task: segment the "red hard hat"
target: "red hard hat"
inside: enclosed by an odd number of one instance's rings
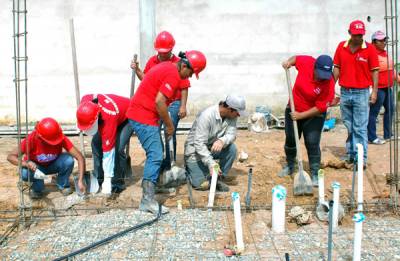
[[[47,143],[52,145],[56,145],[62,142],[64,137],[64,135],[59,124],[55,119],[51,118],[43,118],[36,126],[36,130],[40,138],[44,140]]]
[[[98,118],[98,115],[100,110],[100,106],[97,104],[91,101],[85,101],[80,104],[78,108],[76,113],[77,121],[77,125],[80,130],[84,131],[89,129],[95,122]]]
[[[156,38],[154,43],[154,47],[157,52],[161,53],[165,53],[170,52],[173,48],[175,44],[175,41],[173,37],[169,32],[165,31],[162,31],[164,32],[159,33]]]
[[[199,77],[198,75],[206,66],[206,58],[202,52],[194,50],[192,50],[186,52],[186,59],[189,61],[190,65],[194,72],[198,80]]]

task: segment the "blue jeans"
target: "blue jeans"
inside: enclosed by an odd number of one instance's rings
[[[198,187],[206,180],[210,177],[209,167],[204,164],[201,160],[198,161],[189,159],[185,162],[187,173],[191,183],[193,187]],[[223,176],[227,176],[233,164],[237,154],[237,149],[235,144],[230,144],[218,153],[212,153],[213,159],[219,159],[219,163]]]
[[[136,134],[142,146],[146,153],[146,160],[144,168],[143,176],[143,180],[151,181],[155,184],[157,182],[159,175],[162,159],[163,161],[163,148],[160,133],[160,128],[157,126],[146,125],[129,119],[129,123]]]
[[[37,168],[41,171],[46,175],[58,173],[57,177],[56,184],[59,189],[70,188],[69,178],[72,172],[74,165],[74,160],[72,156],[68,153],[63,153],[58,156],[58,158],[50,164],[46,166],[37,164]],[[36,192],[42,192],[44,189],[44,181],[41,179],[34,179],[34,172],[26,168],[22,168],[21,173],[23,181],[28,181],[28,177],[32,184],[32,190]]]
[[[124,190],[124,180],[126,176],[127,172],[127,156],[125,152],[126,145],[127,145],[133,132],[132,128],[127,121],[119,125],[117,129],[115,145],[115,156],[114,171],[114,175],[112,179],[112,190],[118,192]],[[91,144],[93,156],[93,166],[94,164],[93,174],[101,183],[104,178],[104,173],[102,165],[103,152],[102,147],[102,143],[101,138],[98,132],[93,136]]]
[[[176,162],[176,145],[177,147],[176,135],[177,127],[180,119],[178,113],[179,115],[179,109],[181,105],[181,101],[177,100],[170,104],[168,108],[168,111],[171,117],[175,130],[172,137],[173,141],[173,143],[174,149],[173,147],[174,155],[174,159]],[[164,169],[170,169],[171,167],[171,160],[169,150],[170,150],[168,141],[166,135],[165,136],[165,147],[166,155],[162,163],[161,171]],[[162,121],[160,126],[163,125]]]
[[[359,143],[363,145],[364,151],[364,164],[367,160],[368,142],[367,131],[369,111],[369,88],[362,89],[352,88],[347,89],[342,87],[341,90],[341,102],[340,106],[342,118],[344,124],[348,132],[348,136],[346,141],[346,145],[347,153],[353,160],[356,156],[356,144]]]
[[[384,133],[384,139],[389,139],[392,133],[391,129],[394,110],[393,93],[392,88],[379,88],[378,90],[376,104],[371,104],[370,109],[369,115],[368,130],[368,141],[372,142],[377,138],[376,131],[376,120],[380,110],[383,104],[385,110],[383,119]]]

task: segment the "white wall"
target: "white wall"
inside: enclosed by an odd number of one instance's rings
[[[200,80],[193,79],[190,91],[190,109],[192,113],[223,98],[226,93],[239,93],[247,96],[249,107],[254,109],[255,105],[266,105],[282,109],[287,99],[283,70],[279,67],[282,60],[294,54],[310,54],[316,56],[323,53],[332,55],[339,41],[347,38],[347,29],[349,22],[355,19],[365,20],[368,15],[372,17],[371,23],[367,23],[367,40],[374,29],[384,29],[384,1],[370,0],[282,0],[213,1],[209,0],[157,0],[156,5],[156,31],[169,30],[174,36],[177,43],[175,49],[176,54],[179,50],[198,49],[205,53],[208,60],[207,68],[200,76]],[[139,53],[139,0],[90,1],[66,0],[48,0],[34,1],[28,0],[28,40],[29,116],[32,121],[47,116],[52,116],[64,122],[74,122],[75,112],[75,96],[68,22],[69,17],[74,17],[81,95],[94,92],[113,93],[128,96],[130,84],[130,60],[135,52]],[[15,118],[15,99],[13,77],[12,0],[0,0],[0,121]]]

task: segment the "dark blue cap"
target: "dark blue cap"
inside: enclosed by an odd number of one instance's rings
[[[331,57],[327,55],[320,55],[316,60],[315,65],[315,69],[317,72],[318,78],[322,80],[327,80],[331,78],[332,76],[333,61]]]

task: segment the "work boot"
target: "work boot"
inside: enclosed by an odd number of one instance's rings
[[[223,182],[219,180],[218,179],[216,186],[216,190],[222,192],[228,192],[229,190],[229,186],[227,185]]]
[[[159,203],[154,199],[155,191],[155,184],[150,181],[146,180],[143,180],[142,184],[143,194],[140,204],[139,209],[142,211],[150,212],[155,215],[158,214],[159,208]],[[169,208],[162,206],[161,210],[163,215],[169,212]]]
[[[292,175],[294,173],[294,169],[296,156],[296,149],[297,148],[293,147],[284,146],[285,153],[286,155],[286,159],[287,163],[283,168],[278,174],[279,177],[284,177],[288,175]]]
[[[310,156],[309,154],[309,163],[310,171],[312,178],[312,183],[314,187],[318,187],[318,172],[320,168],[320,163],[321,157],[318,155],[314,156]]]
[[[60,189],[60,191],[63,196],[67,196],[73,193],[72,192],[72,191],[70,187],[66,188]]]
[[[198,187],[194,187],[195,190],[204,191],[208,190],[210,187],[209,181],[208,180],[204,180]]]
[[[37,192],[33,190],[32,189],[29,193],[29,195],[30,199],[35,200],[41,199],[43,197],[43,193],[41,192]]]

